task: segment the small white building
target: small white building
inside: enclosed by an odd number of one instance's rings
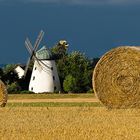
[[[40,49],[40,50],[35,53],[36,57],[34,63],[34,64],[30,81],[29,86],[29,91],[35,92],[35,93],[52,92],[57,92],[61,91],[60,81],[59,78],[55,62],[49,49],[48,50],[45,46]]]
[[[24,69],[19,65],[15,68],[15,72],[17,73],[19,79],[22,79],[24,75]]]

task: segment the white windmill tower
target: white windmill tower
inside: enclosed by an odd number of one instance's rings
[[[29,85],[29,91],[32,91],[36,93],[51,92],[59,92],[61,89],[59,77],[57,71],[56,65],[51,53],[49,49],[48,49],[44,46],[39,50],[37,52],[37,49],[44,35],[44,33],[45,32],[41,31],[35,43],[34,48],[33,48],[31,43],[30,42],[28,38],[25,41],[25,45],[28,50],[30,54],[30,56],[25,69],[24,76],[25,77],[31,60],[33,59],[34,60],[34,64],[33,68]]]

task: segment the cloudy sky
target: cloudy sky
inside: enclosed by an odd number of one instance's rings
[[[112,48],[123,45],[140,45],[140,7],[140,0],[0,0],[0,63],[25,63],[28,57],[28,53],[24,45],[27,35],[33,44],[39,32],[42,28],[45,32],[45,35],[42,42],[40,48],[43,44],[50,48],[61,39],[66,39],[69,43],[69,51],[80,51],[84,53],[91,58],[95,57],[99,57]]]

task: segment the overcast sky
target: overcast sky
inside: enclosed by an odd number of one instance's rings
[[[0,0],[0,2],[5,3],[10,3],[10,2],[15,4],[16,3],[48,3],[57,4],[55,3],[59,4],[57,3],[65,4],[80,5],[85,5],[85,4],[89,5],[93,4],[91,5],[98,5],[96,4],[101,5],[109,5],[107,4],[115,5],[120,4],[118,5],[126,4],[124,5],[128,4],[126,5],[131,4],[139,4],[140,2],[139,0],[11,0],[13,1],[9,0]]]
[[[67,40],[69,44],[69,51],[80,51],[84,53],[91,58],[95,57],[99,57],[112,48],[122,45],[140,45],[140,7],[140,0],[0,0],[0,63],[25,63],[28,57],[28,53],[24,45],[27,35],[33,44],[40,30],[42,29],[46,32],[43,40],[40,46],[45,45],[48,47],[52,47],[55,44],[61,39]]]

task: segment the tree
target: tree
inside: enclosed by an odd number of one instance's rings
[[[68,55],[67,49],[68,47],[63,45],[59,42],[58,44],[54,46],[51,50],[53,55],[56,60],[57,67],[58,73],[59,76],[62,89],[63,90],[66,92],[75,92],[79,93],[91,91],[92,87],[92,76],[93,70],[96,64],[99,59],[98,58],[90,59],[87,57],[82,53],[78,51],[75,51],[69,54]]]
[[[4,83],[8,85],[9,84],[14,83],[12,82],[17,82],[18,80],[18,76],[16,72],[15,74],[15,66],[17,65],[13,64],[9,64],[7,65],[3,68],[3,72],[2,79],[4,82]]]
[[[75,91],[76,85],[76,79],[71,75],[67,75],[65,79],[63,84],[64,90],[64,91],[72,93]]]
[[[22,91],[23,90],[28,90],[30,80],[31,76],[34,63],[33,58],[30,62],[26,75],[26,76],[21,79],[18,79],[18,83]]]
[[[51,48],[51,52],[53,56],[54,60],[55,59],[57,67],[58,73],[60,80],[61,87],[63,87],[63,82],[66,76],[66,72],[65,67],[66,69],[65,65],[66,67],[68,52],[67,53],[68,49],[68,46],[67,41],[63,40],[60,40],[55,46]]]
[[[93,68],[95,67],[100,58],[94,58],[91,60],[91,64]]]
[[[67,88],[68,89],[71,89],[72,86],[73,88],[73,92],[81,93],[82,92],[86,92],[92,88],[91,80],[92,78],[92,70],[93,68],[91,66],[91,61],[85,56],[86,55],[78,51],[75,51],[73,52],[67,56],[67,57],[64,70],[63,72],[65,73],[64,83],[63,85],[64,87],[64,91],[68,92]],[[67,86],[65,83],[69,83]],[[74,83],[73,82],[74,79]],[[74,84],[74,86],[72,85]],[[68,87],[69,85],[69,88]]]
[[[3,75],[3,71],[1,67],[0,69],[0,79],[2,79]]]
[[[67,51],[68,47],[67,41],[63,40],[60,40],[55,46],[51,48],[52,56],[53,54],[54,59],[60,59],[67,55]]]

